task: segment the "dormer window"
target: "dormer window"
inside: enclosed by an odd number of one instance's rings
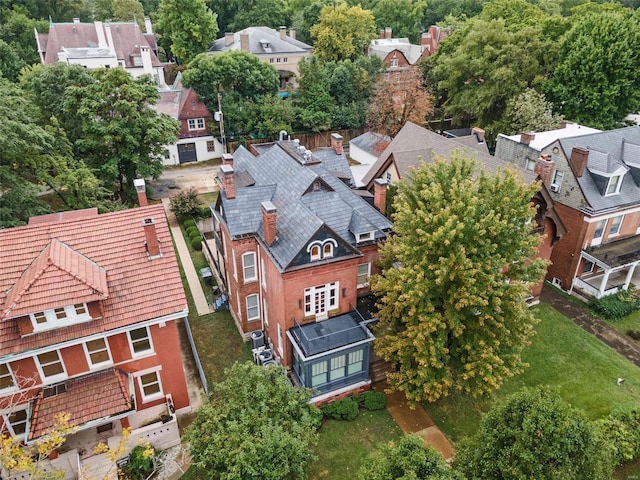
[[[52,309],[34,313],[30,315],[35,332],[66,326],[87,321],[91,319],[86,303],[81,303],[69,306]]]
[[[323,258],[333,257],[333,245],[330,243],[325,243],[323,246]]]
[[[191,131],[200,130],[204,130],[205,128],[205,122],[204,118],[197,118],[195,119],[188,119],[188,130]]]
[[[321,258],[320,251],[320,247],[319,245],[315,245],[311,247],[310,252],[311,261],[318,260]]]
[[[313,261],[330,258],[334,256],[334,248],[337,248],[337,242],[333,239],[327,239],[323,241],[317,240],[310,244],[307,250],[310,255],[310,261]]]
[[[361,233],[356,235],[356,242],[359,243],[367,241],[370,241],[374,239],[374,232],[364,232],[366,233]]]
[[[614,195],[619,193],[622,183],[622,175],[617,175],[609,178],[609,180],[606,191],[605,196]]]

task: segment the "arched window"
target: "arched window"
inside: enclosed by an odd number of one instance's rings
[[[320,247],[317,245],[313,245],[310,250],[311,260],[319,260],[320,258]]]
[[[330,243],[328,242],[323,245],[323,258],[333,257],[333,245]]]

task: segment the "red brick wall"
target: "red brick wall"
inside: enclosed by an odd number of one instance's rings
[[[551,258],[552,263],[547,270],[547,279],[551,280],[556,276],[562,283],[562,288],[566,290],[570,288],[580,254],[585,238],[587,225],[583,220],[584,214],[578,211],[564,205],[556,203],[555,208],[559,216],[562,220],[568,232],[554,246]]]

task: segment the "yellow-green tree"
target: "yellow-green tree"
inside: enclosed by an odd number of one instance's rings
[[[431,164],[423,163],[399,182],[395,203],[395,233],[381,249],[383,272],[372,279],[372,286],[381,299],[376,351],[398,369],[387,376],[391,387],[405,393],[410,402],[435,401],[454,390],[476,395],[500,388],[505,378],[523,371],[521,352],[534,332],[535,318],[525,303],[530,286],[539,282],[546,262],[532,259],[541,238],[530,233],[530,221],[536,212],[530,201],[540,185],[523,183],[516,171],[505,169],[491,175],[480,171],[475,162],[459,152],[453,152],[450,161],[439,157]]]
[[[311,27],[310,33],[314,41],[314,54],[322,61],[337,61],[356,58],[365,54],[365,49],[376,36],[376,30],[374,16],[370,10],[366,10],[359,6],[350,7],[344,2],[323,7],[318,19],[318,23]]]

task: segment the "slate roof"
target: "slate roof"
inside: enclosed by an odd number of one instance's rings
[[[131,398],[129,376],[120,369],[114,368],[109,370],[72,379],[64,383],[66,391],[50,396],[46,396],[46,388],[39,393],[35,400],[30,425],[28,440],[37,438],[45,434],[48,428],[55,424],[55,415],[61,412],[71,414],[71,420],[75,426],[81,426],[90,421],[104,418],[132,410],[133,406]]]
[[[590,213],[607,211],[640,204],[640,187],[630,172],[624,175],[619,194],[604,196],[596,183],[598,181],[597,174],[602,173],[608,174],[623,173],[631,169],[637,169],[640,162],[640,126],[632,126],[619,129],[560,139],[559,142],[566,158],[570,158],[573,147],[579,147],[589,150],[586,170],[582,176],[577,179],[588,206],[584,209]]]
[[[160,98],[156,104],[151,106],[154,109],[159,113],[164,113],[177,120],[184,120],[198,118],[204,118],[211,119],[212,115],[208,110],[204,103],[199,100],[195,91],[191,88],[185,88],[181,82],[181,74],[180,72],[173,85],[168,89],[159,91]]]
[[[352,139],[349,143],[372,155],[378,157],[384,150],[392,140],[389,136],[369,131]]]
[[[60,215],[46,216],[48,223],[38,220],[27,226],[0,230],[0,311],[7,316],[0,321],[0,356],[47,346],[151,319],[182,313],[187,310],[186,300],[163,207],[159,204],[143,207],[98,215],[94,209],[77,212],[68,216]],[[87,322],[21,337],[18,328],[18,321],[9,319],[17,298],[21,311],[40,311],[72,303],[66,288],[73,288],[80,298],[103,298],[103,317]],[[145,244],[146,239],[142,220],[153,217],[162,256],[149,260]]]
[[[259,27],[249,27],[234,33],[233,32],[234,40],[230,45],[226,45],[226,38],[224,37],[213,42],[209,48],[208,52],[213,54],[231,50],[241,50],[240,34],[248,34],[249,42],[249,52],[256,55],[266,54],[271,55],[275,53],[288,53],[293,54],[297,53],[301,54],[308,53],[310,54],[313,48],[312,46],[288,36],[282,39],[279,31],[273,29],[265,26]],[[268,44],[268,48],[263,47]]]
[[[255,181],[255,185],[242,187],[236,183],[236,198],[229,200],[223,191],[220,197],[225,221],[231,237],[254,234],[264,242],[261,202],[271,201],[277,209],[276,239],[271,246],[265,244],[264,248],[268,251],[281,271],[286,270],[299,252],[312,240],[320,229],[325,229],[338,237],[338,241],[357,253],[355,237],[349,228],[355,211],[376,228],[375,240],[383,239],[392,226],[390,221],[359,196],[329,170],[319,158],[313,156],[306,159],[296,154],[293,140],[278,142],[256,158],[242,146],[233,155],[233,170],[241,175],[248,172]]]
[[[535,136],[530,142],[528,146],[534,150],[541,151],[555,141],[561,139],[602,132],[600,130],[571,122],[567,122],[564,128],[540,132],[533,132]],[[521,143],[521,134],[508,136],[503,134],[497,135],[503,137],[513,140],[517,143]]]
[[[125,62],[126,68],[138,68],[133,63],[133,56],[140,56],[140,45],[149,46],[151,59],[153,67],[163,67],[155,53],[157,48],[154,35],[143,33],[136,22],[114,22],[106,23],[98,22],[96,23],[58,23],[50,25],[48,34],[38,34],[39,43],[44,55],[44,63],[53,64],[58,63],[58,52],[65,50],[76,58],[105,57],[110,56],[110,49],[99,48],[99,41],[96,27],[105,30],[105,25],[109,25],[113,42],[113,46],[117,59]]]
[[[474,155],[480,167],[490,174],[510,164],[487,153],[485,144],[477,144],[479,148],[473,148],[457,138],[447,138],[408,121],[378,159],[363,179],[364,185],[371,185],[375,179],[379,177],[385,164],[392,155],[401,178],[410,172],[411,168],[419,166],[420,158],[427,162],[431,161],[435,155],[442,155],[449,158],[454,150],[465,151],[470,155]],[[534,173],[522,170],[522,174],[526,181],[534,181],[537,177]]]

